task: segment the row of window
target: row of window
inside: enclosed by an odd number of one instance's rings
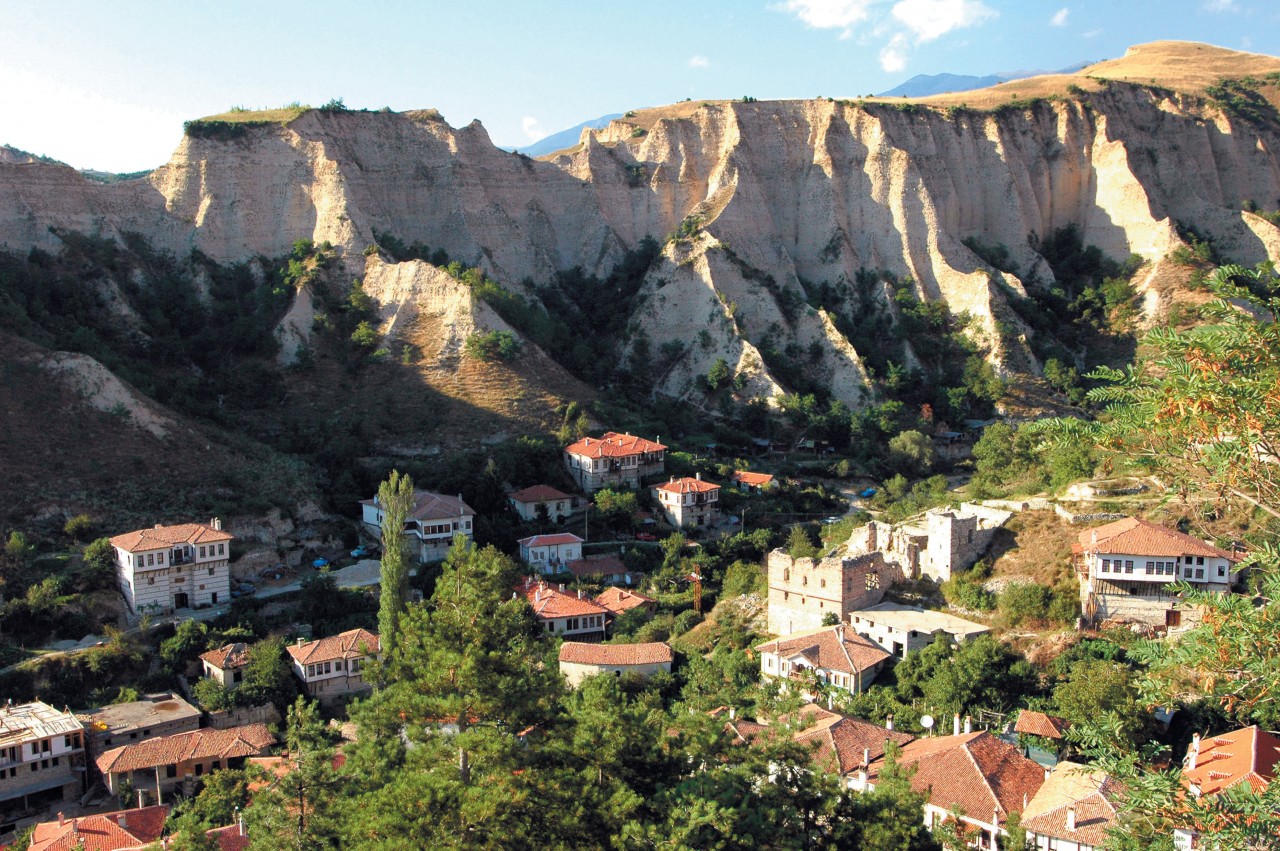
[[[166,562],[165,553],[162,551],[158,553],[135,554],[131,556],[131,566],[138,567],[164,566]],[[222,556],[226,555],[226,543],[198,547],[200,558],[210,557],[215,555]]]
[[[1143,571],[1144,575],[1160,575],[1177,576],[1177,562],[1167,561],[1146,561]],[[1135,569],[1133,560],[1117,560],[1102,559],[1100,573],[1133,574]],[[1184,578],[1201,580],[1205,579],[1205,567],[1193,567],[1188,564],[1183,569],[1182,574]],[[1226,568],[1220,564],[1217,569],[1217,577],[1226,578]]]
[[[358,658],[350,661],[349,665],[343,660],[311,664],[306,666],[306,678],[311,678],[345,670],[352,674],[358,673],[362,667],[362,660]]]
[[[181,583],[185,581],[183,577],[180,568],[175,573],[172,581],[175,583]],[[147,585],[154,585],[156,576],[152,575],[147,577]],[[215,576],[215,568],[210,566],[207,570],[209,576]],[[205,586],[200,584],[200,589],[204,590]]]
[[[572,631],[582,629],[602,629],[604,626],[603,615],[594,615],[585,617],[565,619],[565,631]],[[548,620],[546,624],[548,632],[555,632],[555,621]]]

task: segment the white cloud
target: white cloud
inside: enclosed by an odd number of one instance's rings
[[[892,9],[893,16],[908,27],[915,35],[918,42],[932,41],[954,30],[973,26],[997,16],[997,12],[978,0],[900,0]]]
[[[1087,39],[1092,39],[1097,37],[1103,34],[1105,30],[1098,28],[1100,29],[1094,29],[1083,33],[1083,37]]]
[[[1068,16],[1070,11],[1068,7],[1064,7],[1054,14],[1050,20],[1051,25],[1058,27],[1062,27],[1067,24]]]
[[[1239,6],[1236,0],[1204,0],[1202,7],[1205,11],[1212,12],[1234,12],[1239,11]]]
[[[880,51],[879,56],[880,65],[885,72],[894,73],[901,72],[906,68],[907,62],[906,52],[907,40],[904,35],[899,34],[894,36],[888,44]]]
[[[854,25],[866,20],[869,15],[868,9],[878,0],[787,0],[774,8],[794,15],[808,26],[821,29],[841,29],[841,39],[850,37]]]
[[[536,141],[544,138],[547,134],[539,127],[538,120],[531,116],[525,116],[522,120],[522,129],[526,136],[532,141]]]
[[[710,65],[710,60],[704,56],[696,55],[689,58],[688,65],[691,68],[708,68]]]

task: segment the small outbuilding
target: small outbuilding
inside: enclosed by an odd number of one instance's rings
[[[618,677],[625,673],[634,673],[646,678],[660,670],[670,672],[674,654],[668,644],[661,642],[613,645],[576,642],[563,642],[559,652],[559,668],[571,687],[575,688],[587,677],[600,674],[612,674]]]

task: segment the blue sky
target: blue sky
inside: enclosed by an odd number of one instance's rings
[[[267,0],[208,3],[78,0],[5,0],[0,9],[0,141],[80,166],[129,172],[163,164],[181,137],[181,121],[239,106],[266,107],[298,101],[317,105],[339,96],[349,107],[438,108],[455,127],[479,117],[497,144],[518,146],[595,116],[690,98],[853,96],[885,90],[918,73],[982,74],[1025,68],[1052,68],[1118,56],[1131,44],[1163,39],[1195,40],[1273,55],[1280,54],[1280,4],[1274,0],[732,0],[685,0],[681,2],[498,2],[494,0],[347,3]]]

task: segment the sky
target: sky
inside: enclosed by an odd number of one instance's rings
[[[849,97],[884,91],[917,74],[984,74],[1023,69],[1057,69],[1083,61],[1118,57],[1132,44],[1168,39],[1201,41],[1235,49],[1280,55],[1280,2],[1271,0],[695,0],[630,3],[554,0],[537,3],[492,0],[340,3],[323,0],[223,0],[213,3],[76,0],[0,0],[0,142],[87,168],[131,172],[162,165],[180,141],[183,121],[240,106],[257,109],[297,102],[319,105],[338,97],[351,108],[437,109],[456,127],[479,118],[496,144],[516,147],[601,115],[688,99]]]

